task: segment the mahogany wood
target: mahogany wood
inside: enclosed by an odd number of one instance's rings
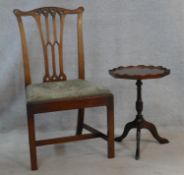
[[[85,110],[83,109],[79,109],[78,112],[78,118],[77,125],[76,134],[78,135],[82,134],[82,131],[84,119],[84,112]]]
[[[114,139],[119,142],[121,142],[128,134],[131,129],[136,128],[137,132],[136,133],[136,151],[135,158],[137,161],[140,157],[140,145],[141,129],[148,129],[156,140],[161,144],[168,143],[170,142],[167,139],[160,137],[155,126],[155,125],[144,120],[142,113],[143,109],[142,92],[142,79],[146,79],[159,78],[163,77],[169,74],[170,70],[161,66],[147,66],[141,65],[137,66],[133,66],[123,67],[123,66],[109,70],[109,72],[112,76],[116,78],[129,79],[134,79],[138,81],[136,81],[137,91],[137,95],[136,108],[137,114],[135,120],[126,124],[123,131],[122,135]]]
[[[111,158],[115,157],[114,150],[114,108],[113,95],[111,94],[95,96],[90,96],[71,99],[61,99],[57,100],[31,103],[27,103],[28,128],[29,140],[30,151],[31,165],[31,170],[38,170],[37,161],[37,146],[52,144],[56,144],[87,139],[90,139],[100,137],[107,140],[108,153],[108,157]],[[35,19],[39,32],[40,36],[44,59],[44,65],[45,73],[43,77],[43,82],[66,81],[67,77],[64,71],[63,64],[63,38],[65,19],[66,15],[77,15],[77,30],[78,52],[78,79],[85,79],[84,55],[83,32],[82,26],[83,24],[83,19],[82,19],[84,8],[80,7],[76,9],[71,10],[58,7],[42,7],[32,10],[28,11],[14,10],[14,14],[16,15],[20,31],[20,35],[21,39],[24,67],[25,83],[25,87],[32,83],[31,76],[29,61],[29,56],[25,30],[22,18],[27,16],[31,16]],[[70,110],[73,109],[78,109],[78,119],[77,124],[76,135],[72,136],[54,138],[42,140],[36,140],[35,133],[34,119],[36,115],[34,114],[66,110]],[[92,107],[96,107],[98,106],[106,106],[107,112],[107,132],[108,133],[104,134],[88,125],[84,123],[84,112],[85,108]],[[51,48],[52,57],[51,61],[52,65],[52,75],[49,71],[49,60],[48,49]],[[59,34],[57,30],[57,26],[56,15],[58,15],[60,20],[60,29]],[[59,56],[59,63],[56,63],[55,52],[55,46],[58,50]],[[87,129],[91,134],[82,134],[82,129]],[[57,64],[59,64],[59,74],[57,74],[56,67]],[[53,33],[51,33],[49,26],[52,26]],[[41,21],[44,17],[45,24]],[[43,31],[44,27],[46,32],[44,33]],[[53,39],[51,39],[51,34],[53,35]]]
[[[150,79],[154,79],[163,77],[169,74],[170,74],[170,70],[164,67],[160,66],[156,66],[148,65],[150,66],[142,65],[138,65],[136,66],[126,66],[128,67],[120,66],[120,67],[109,70],[110,75],[111,75],[116,78],[131,79],[137,80]]]

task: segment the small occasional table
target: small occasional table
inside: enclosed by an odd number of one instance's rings
[[[123,132],[121,136],[117,137],[115,140],[119,142],[120,142],[127,136],[129,131],[133,128],[137,128],[136,141],[136,152],[135,159],[138,160],[140,156],[140,139],[141,129],[145,128],[149,130],[155,139],[161,144],[167,143],[170,142],[166,139],[159,136],[159,135],[155,126],[155,125],[149,122],[144,119],[142,114],[143,108],[143,104],[141,92],[142,80],[147,79],[151,79],[160,78],[170,74],[170,70],[164,67],[160,66],[151,66],[139,65],[137,66],[120,67],[109,70],[110,75],[114,77],[115,78],[136,80],[137,91],[137,95],[136,108],[137,114],[135,120],[126,124]]]

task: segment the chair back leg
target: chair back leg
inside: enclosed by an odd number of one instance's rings
[[[84,111],[85,113],[84,108],[83,110],[82,108],[78,110],[78,117],[77,124],[76,135],[81,135],[82,133],[84,118]]]
[[[113,158],[115,157],[114,146],[114,110],[113,97],[110,103],[107,107],[107,128],[108,144],[107,142],[108,146],[108,158]]]

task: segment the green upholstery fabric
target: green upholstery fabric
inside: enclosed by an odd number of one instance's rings
[[[91,84],[91,83],[85,80],[81,80],[77,79],[78,80],[70,80],[58,82],[51,82],[36,84],[32,84],[27,86],[26,89],[26,94],[27,102],[30,103],[45,101],[49,100],[64,99],[80,97],[91,96],[102,95],[107,94],[111,94],[111,93],[108,89],[104,88],[101,88]]]

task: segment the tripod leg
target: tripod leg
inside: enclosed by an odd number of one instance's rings
[[[156,128],[154,124],[151,123],[144,120],[144,121],[143,123],[142,121],[141,128],[145,128],[149,130],[155,139],[161,144],[169,143],[169,141],[167,139],[160,137]]]
[[[129,132],[132,128],[136,128],[136,121],[135,120],[131,122],[130,122],[125,125],[124,130],[121,136],[118,137],[114,140],[120,142],[127,136]]]

